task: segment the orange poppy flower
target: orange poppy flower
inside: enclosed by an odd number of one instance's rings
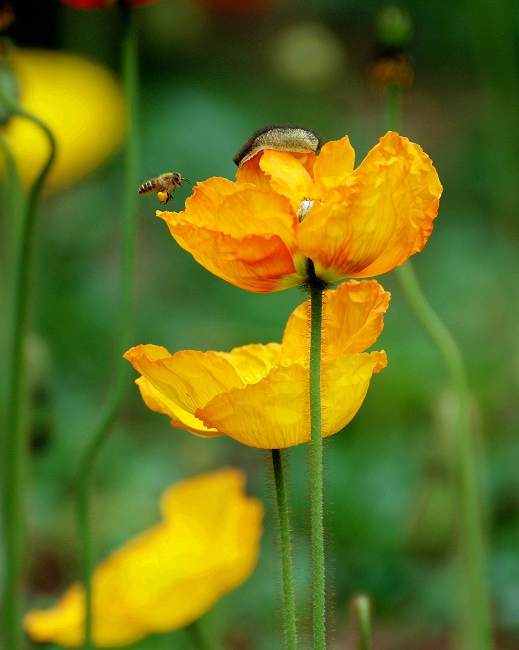
[[[218,599],[244,582],[252,572],[258,560],[263,514],[262,504],[256,499],[247,497],[244,492],[245,477],[240,470],[227,469],[199,476],[176,484],[164,491],[161,500],[163,521],[128,542],[117,550],[96,568],[93,577],[93,637],[96,647],[127,646],[152,633],[160,633],[178,629],[190,624],[206,612]],[[34,641],[55,643],[67,647],[80,647],[84,638],[85,601],[83,586],[76,582],[63,595],[53,609],[29,611],[24,618],[24,627]]]
[[[225,352],[182,351],[172,355],[162,346],[140,345],[131,349],[124,355],[142,376],[136,380],[146,405],[154,411],[169,415],[173,427],[182,428],[202,437],[229,436],[246,445],[266,449],[291,447],[309,441],[309,307],[308,300],[293,312],[285,329],[282,344],[248,345]],[[364,352],[376,339],[383,327],[383,315],[387,308],[390,295],[375,281],[351,281],[324,293],[322,387],[323,437],[336,433],[351,421],[363,402],[372,375],[387,365],[386,352]]]
[[[442,190],[437,173],[430,159],[419,146],[393,132],[388,132],[354,171],[354,152],[347,137],[325,144],[319,155],[266,149],[243,162],[238,169],[236,182],[214,177],[196,185],[182,212],[158,211],[156,215],[164,219],[177,242],[212,273],[241,288],[256,292],[276,291],[305,282],[308,275],[308,260],[312,260],[317,276],[328,283],[347,278],[374,277],[404,263],[409,256],[422,250],[432,230]]]

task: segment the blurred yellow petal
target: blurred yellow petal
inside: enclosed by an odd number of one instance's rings
[[[325,291],[323,303],[323,359],[331,358],[340,354],[362,352],[375,342],[383,328],[383,317],[388,306],[390,295],[375,280],[359,282],[352,280],[342,284],[335,290]],[[310,307],[308,299],[292,313],[285,328],[282,347],[282,358],[284,362],[308,357],[309,347]]]
[[[223,595],[240,585],[252,572],[258,560],[263,511],[260,502],[244,494],[245,477],[239,470],[227,469],[193,478],[170,487],[162,496],[161,504],[164,520],[118,549],[95,569],[93,580],[93,638],[98,647],[122,646],[135,642],[152,633],[160,633],[184,627],[199,618]],[[54,608],[44,611],[32,610],[24,617],[24,627],[33,640],[40,642],[52,642],[68,647],[80,647],[84,634],[84,594],[81,585],[75,584],[63,595]]]
[[[54,134],[57,145],[57,155],[46,184],[46,190],[59,191],[77,181],[103,164],[121,145],[125,130],[126,117],[123,96],[119,85],[112,74],[102,66],[75,55],[61,52],[17,49],[13,49],[13,69],[20,94],[19,101],[25,109],[41,119]],[[48,142],[40,129],[28,120],[15,116],[1,129],[17,162],[23,184],[27,187],[35,180],[48,156]]]

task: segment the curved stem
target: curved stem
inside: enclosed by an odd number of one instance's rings
[[[311,442],[311,535],[313,582],[313,635],[314,643],[313,650],[323,650],[326,646],[325,619],[325,582],[324,549],[323,502],[323,454],[321,400],[321,350],[322,328],[322,304],[323,288],[316,283],[309,286],[310,294],[311,316],[309,378]]]
[[[125,20],[122,47],[122,73],[127,105],[129,122],[125,154],[125,167],[122,237],[120,327],[117,339],[117,352],[119,356],[116,367],[116,374],[112,391],[97,425],[89,438],[89,442],[80,463],[78,481],[78,509],[82,562],[82,578],[85,590],[85,636],[83,648],[89,650],[94,647],[92,640],[92,575],[94,567],[94,557],[91,528],[91,507],[92,475],[97,455],[108,435],[127,388],[127,364],[120,355],[131,345],[134,317],[134,280],[137,220],[137,203],[138,129],[137,125],[138,107],[138,59],[137,36],[135,17],[132,10],[121,8]]]
[[[293,574],[291,555],[291,549],[289,515],[289,510],[286,486],[286,474],[282,456],[282,451],[278,449],[271,450],[275,484],[278,516],[280,530],[282,565],[283,584],[285,611],[285,624],[288,650],[297,650],[297,634]]]
[[[455,427],[454,455],[454,472],[460,517],[459,542],[463,574],[463,611],[462,644],[463,650],[491,650],[493,646],[489,587],[486,565],[486,546],[483,519],[483,514],[477,468],[477,456],[470,418],[470,394],[461,352],[450,332],[425,297],[414,272],[411,260],[407,260],[404,266],[394,269],[408,303],[439,351],[449,372],[458,404],[458,409]],[[398,86],[389,86],[386,92],[386,128],[398,130],[400,125],[400,110],[401,94]]]
[[[3,628],[5,648],[16,650],[21,646],[20,597],[24,555],[24,531],[26,444],[23,419],[24,379],[23,348],[28,322],[33,236],[38,204],[44,184],[54,159],[56,147],[53,135],[49,129],[40,119],[23,109],[0,85],[0,99],[9,109],[12,114],[27,119],[39,127],[48,139],[49,148],[47,159],[28,193],[26,201],[18,216],[16,212],[21,205],[20,201],[14,202],[14,218],[20,218],[14,229],[16,247],[13,286],[13,314],[7,358],[7,379],[3,445],[3,492],[5,588],[3,614]]]

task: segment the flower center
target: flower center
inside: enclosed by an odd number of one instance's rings
[[[301,203],[298,211],[297,212],[297,218],[300,223],[309,213],[314,203],[314,200],[305,198]]]

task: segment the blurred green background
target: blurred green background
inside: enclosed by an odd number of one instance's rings
[[[490,552],[489,563],[496,631],[500,648],[519,648],[519,413],[517,407],[519,371],[519,5],[512,0],[420,1],[403,4],[413,20],[414,34],[410,47],[416,82],[405,94],[401,134],[420,144],[433,160],[445,188],[434,232],[423,252],[413,260],[425,292],[462,347],[473,395],[474,422],[479,439]],[[233,155],[252,131],[271,123],[297,123],[316,130],[326,141],[348,134],[360,161],[383,133],[383,94],[370,83],[370,69],[376,54],[374,20],[383,3],[370,0],[164,0],[139,8],[142,91],[141,181],[175,169],[194,182],[216,175],[234,179]],[[453,552],[456,519],[449,486],[449,460],[453,407],[445,366],[404,302],[395,278],[390,273],[379,280],[394,295],[376,349],[386,349],[390,365],[374,378],[364,405],[349,427],[326,441],[330,599],[335,603],[334,634],[336,648],[353,648],[349,601],[356,592],[370,593],[374,604],[375,650],[429,650],[452,647],[458,587]],[[120,156],[82,182],[45,198],[38,219],[30,363],[34,412],[31,426],[30,551],[27,585],[27,606],[48,605],[79,573],[74,505],[76,469],[80,453],[108,392],[116,358],[124,351],[113,348],[117,313],[122,161]],[[281,649],[280,578],[266,453],[244,447],[224,437],[206,441],[169,426],[167,417],[150,412],[142,403],[131,371],[126,402],[97,465],[94,506],[98,558],[158,519],[158,496],[174,480],[230,464],[247,470],[249,492],[263,498],[268,510],[260,564],[247,583],[221,600],[202,622],[232,650]],[[173,352],[186,348],[225,350],[245,343],[279,341],[288,315],[303,297],[297,289],[267,295],[249,294],[212,276],[174,243],[164,223],[154,217],[158,199],[152,195],[139,198],[138,321],[135,342],[163,345]],[[115,6],[103,11],[78,11],[51,0],[35,2],[16,2],[17,20],[7,32],[19,45],[79,52],[118,71],[118,14]],[[307,449],[290,450],[297,575],[302,610],[309,610],[308,481],[301,471]],[[133,647],[143,650],[190,647],[188,637],[183,631],[151,638]],[[180,210],[191,190],[187,185],[175,192],[174,209]]]

